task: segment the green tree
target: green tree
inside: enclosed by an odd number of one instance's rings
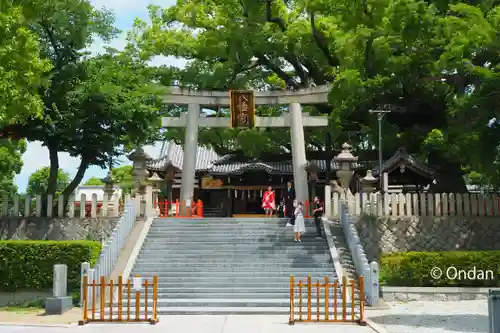
[[[133,167],[128,165],[119,167],[112,169],[112,174],[115,184],[119,186],[125,192],[129,192],[132,187],[134,186],[134,182],[132,172]],[[104,185],[100,178],[92,177],[85,182],[85,185]]]
[[[5,138],[0,138],[0,195],[13,195],[17,194],[18,189],[14,182],[15,175],[20,173],[23,165],[22,158],[23,153],[26,151],[26,140],[12,140]]]
[[[48,167],[44,167],[39,169],[30,175],[28,182],[26,193],[32,197],[38,195],[44,195],[47,191],[50,168]],[[58,173],[57,181],[56,194],[60,194],[68,184],[70,180],[69,174],[61,169],[60,169]]]
[[[88,179],[84,184],[85,185],[93,186],[97,186],[104,185],[100,178],[96,177],[92,177]]]
[[[14,6],[8,1],[0,3],[0,50],[0,94],[2,101],[0,105],[0,126],[4,126],[12,123],[24,123],[27,117],[41,117],[43,105],[37,90],[44,82],[45,74],[50,68],[50,63],[40,58],[40,51],[37,36],[29,30],[28,23],[25,18],[22,6]]]
[[[433,190],[458,192],[465,191],[464,169],[473,169],[489,175],[498,174],[499,131],[485,125],[494,116],[500,119],[497,102],[499,46],[498,28],[500,8],[493,2],[481,1],[468,4],[443,1],[393,0],[376,1],[371,0],[330,2],[326,1],[224,1],[184,0],[169,8],[150,7],[151,23],[137,21],[132,37],[144,58],[159,55],[183,57],[190,60],[185,70],[160,69],[158,74],[164,84],[176,81],[187,87],[206,89],[250,88],[260,90],[287,88],[294,89],[331,83],[330,107],[319,107],[318,112],[330,113],[330,131],[337,147],[346,139],[368,147],[377,144],[376,118],[367,111],[389,104],[394,111],[384,119],[385,158],[402,146],[438,170],[439,176]],[[222,147],[231,145],[236,132],[228,130],[207,130],[208,134],[200,133],[200,140]],[[357,126],[357,135],[352,135],[347,128]],[[166,133],[180,139],[179,134],[170,131]],[[472,94],[466,90],[473,86]],[[262,143],[262,138],[253,142]]]
[[[154,127],[160,124],[157,91],[151,83],[150,72],[145,61],[139,60],[132,51],[118,52],[110,49],[108,54],[90,59],[85,52],[97,36],[109,41],[117,32],[113,25],[114,16],[108,11],[95,9],[88,0],[60,0],[48,1],[34,0],[28,24],[40,41],[43,56],[52,62],[53,68],[50,74],[48,87],[40,91],[44,107],[41,119],[33,117],[27,122],[12,129],[13,135],[25,137],[31,141],[40,140],[49,150],[50,166],[47,193],[54,194],[57,189],[57,176],[59,168],[58,152],[68,152],[71,156],[80,157],[81,163],[74,177],[63,191],[65,198],[76,189],[89,165],[105,166],[112,157],[122,155],[124,151],[136,145],[153,141],[158,132]]]

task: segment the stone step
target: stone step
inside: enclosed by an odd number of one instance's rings
[[[331,257],[321,256],[314,258],[283,257],[281,258],[277,256],[272,258],[256,258],[250,255],[246,257],[237,257],[235,261],[243,265],[249,265],[258,262],[262,264],[268,265],[289,266],[296,265],[300,267],[306,264],[311,264],[309,265],[318,264],[322,265],[325,264],[331,264],[333,270],[333,266]],[[160,266],[164,265],[179,264],[184,264],[195,265],[200,262],[207,264],[217,265],[226,263],[235,258],[229,258],[222,256],[209,258],[197,256],[186,256],[183,255],[179,256],[171,256],[167,258],[156,259],[152,256],[149,256],[149,259],[145,258],[139,258],[136,262],[137,265],[143,263],[154,263]]]
[[[162,315],[196,315],[200,314],[211,315],[279,315],[288,316],[290,311],[288,306],[286,307],[183,307],[180,306],[176,307],[157,307],[157,315],[161,318]],[[340,321],[343,315],[341,307],[337,307],[337,319]],[[352,310],[346,308],[346,319],[350,320],[352,317]],[[307,306],[302,307],[303,318],[307,319]],[[330,319],[334,319],[334,307],[328,310]],[[315,318],[317,309],[313,306],[311,308],[312,319]],[[122,315],[125,319],[127,312],[127,308],[122,306]],[[113,317],[117,317],[118,308],[114,307],[112,313]],[[299,308],[295,307],[295,318],[299,319]],[[109,318],[109,307],[104,310],[105,318]],[[135,309],[131,309],[130,317],[135,319]],[[320,307],[320,315],[324,317],[325,310]],[[145,318],[143,309],[139,313],[141,319]],[[354,313],[356,317],[360,314],[357,308]],[[151,318],[152,314],[151,309],[148,312],[148,318]],[[96,314],[96,319],[100,318],[98,311]]]
[[[140,274],[142,272],[152,271],[159,272],[180,272],[198,274],[210,274],[214,273],[227,274],[223,272],[228,272],[232,274],[239,274],[265,272],[272,274],[282,274],[286,273],[291,274],[315,273],[332,272],[333,268],[328,266],[320,267],[313,266],[309,267],[301,268],[285,266],[281,267],[276,267],[274,266],[270,267],[262,266],[258,267],[254,266],[252,267],[244,266],[234,267],[229,266],[222,267],[219,265],[213,265],[202,267],[185,265],[180,267],[176,266],[175,267],[169,266],[160,266],[153,264],[136,264],[131,272]]]
[[[244,292],[236,293],[221,292],[219,293],[196,292],[186,293],[166,293],[158,292],[158,299],[172,299],[170,300],[179,299],[232,299],[236,298],[241,299],[285,299],[289,297],[289,293],[285,292],[263,293],[242,293]],[[341,293],[337,291],[337,297],[339,301],[342,299]],[[311,294],[312,299],[315,299],[316,293]],[[135,292],[131,293],[131,298],[135,297]],[[303,296],[303,301],[307,301],[307,296]],[[330,297],[333,297],[333,292],[330,292]],[[150,291],[148,297],[151,297],[151,293]],[[126,294],[124,294],[124,298],[127,298]],[[321,297],[324,294],[320,293]],[[142,296],[145,293],[141,293]]]
[[[311,249],[329,249],[326,243],[314,242],[306,242],[297,243],[292,240],[288,241],[283,241],[275,243],[267,242],[249,244],[236,242],[232,243],[224,242],[180,243],[166,242],[145,242],[143,245],[144,248],[153,249],[164,249],[181,250],[186,249],[186,246],[193,247],[200,249],[206,248],[209,249],[227,249],[232,250],[236,248],[243,249],[253,249],[258,248],[259,250],[274,249],[298,248]]]
[[[236,236],[233,237],[231,242],[228,242],[228,240],[208,239],[201,235],[195,240],[190,240],[180,235],[173,237],[170,235],[165,235],[156,237],[148,236],[143,244],[168,244],[182,246],[193,245],[193,243],[201,243],[209,245],[230,244],[245,244],[249,245],[262,244],[264,245],[269,244],[274,244],[283,242],[288,243],[294,240],[290,236],[280,237],[269,238],[264,240],[260,238],[244,238]],[[306,235],[301,238],[302,241],[301,245],[327,245],[326,241],[315,237],[317,235]]]
[[[270,287],[266,286],[260,287],[261,286],[253,287],[235,287],[231,286],[217,287],[202,287],[198,286],[180,287],[165,286],[157,288],[158,294],[167,295],[203,295],[207,294],[216,295],[227,294],[232,295],[247,294],[258,295],[261,297],[268,295],[279,294],[286,295],[285,298],[289,297],[289,292],[290,290],[289,285],[285,287]],[[316,288],[311,288],[312,295],[316,295]],[[336,293],[340,294],[342,288],[338,287]],[[146,288],[142,288],[139,292],[144,295],[145,289]],[[333,287],[329,288],[331,294],[333,294]],[[131,294],[135,295],[135,291],[131,289]],[[330,279],[330,284],[336,280]],[[150,295],[151,293],[151,287],[148,288]],[[126,293],[126,287],[124,287],[123,292]],[[323,290],[319,292],[323,295]],[[305,289],[303,295],[306,295]]]
[[[157,299],[157,307],[239,307],[289,307],[290,303],[290,299],[287,296],[286,298],[274,299],[267,299],[263,298],[255,299],[236,299],[232,298],[226,299]],[[136,302],[133,296],[129,303],[126,298],[123,301],[122,306],[126,306],[128,304],[135,309]],[[342,311],[342,299],[338,299],[337,304],[339,310]],[[334,306],[334,300],[329,300],[329,308],[333,310]],[[320,309],[325,307],[325,301],[320,299],[320,304],[319,302]],[[144,300],[140,300],[139,305],[142,309],[146,304]],[[345,306],[350,309],[352,305],[350,301],[346,301]],[[312,299],[311,300],[312,307],[317,307],[316,300]],[[301,300],[297,299],[295,301],[295,306],[299,306]],[[303,299],[302,303],[307,306],[307,299]],[[148,302],[148,306],[152,306],[152,298]]]
[[[232,246],[227,245],[225,246],[208,246],[201,244],[195,244],[183,246],[171,246],[168,244],[147,244],[142,247],[141,251],[161,251],[167,253],[177,252],[181,253],[185,253],[197,251],[226,252],[247,252],[249,251],[258,252],[258,254],[262,254],[278,252],[303,252],[303,251],[320,253],[329,252],[329,248],[323,245],[319,246],[309,245],[304,245],[300,243],[290,242],[289,244],[277,245],[260,245],[256,244],[248,245],[235,244]]]
[[[278,278],[294,276],[298,278],[307,277],[309,274],[315,276],[326,276],[330,277],[333,273],[333,271],[318,270],[313,272],[309,271],[248,271],[244,272],[242,271],[238,272],[230,271],[174,271],[164,268],[145,270],[140,270],[134,268],[130,276],[139,275],[150,276],[159,275],[157,276],[176,278],[174,277],[182,278],[186,277],[193,278],[207,278],[205,279],[219,278]]]
[[[170,263],[168,267],[162,266],[159,267],[181,270],[192,271],[218,271],[222,270],[243,271],[281,271],[286,269],[291,270],[320,271],[333,269],[333,265],[330,263],[323,263],[307,262],[291,265],[287,263],[280,265],[269,265],[265,263],[254,262],[249,264],[243,263],[234,263],[222,262],[215,265],[212,263],[199,262],[194,264],[186,262],[187,263]],[[158,261],[153,258],[147,261],[143,259],[141,261],[137,261],[134,267],[139,267],[142,269],[158,268]]]

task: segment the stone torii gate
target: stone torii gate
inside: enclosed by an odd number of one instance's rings
[[[304,127],[328,127],[328,117],[320,116],[314,117],[302,112],[301,104],[307,105],[327,103],[327,97],[330,87],[326,86],[321,86],[293,91],[255,91],[254,96],[255,105],[288,105],[289,114],[278,117],[255,117],[255,127],[289,127],[291,131],[292,158],[294,182],[297,200],[305,202],[309,198],[308,189],[307,173],[305,168],[307,163],[305,151]],[[187,112],[182,114],[178,117],[162,117],[162,127],[181,127],[186,129],[185,133],[184,154],[182,170],[182,179],[180,195],[180,199],[187,203],[193,199],[194,191],[195,170],[199,127],[207,127],[211,128],[222,127],[231,128],[231,119],[224,117],[214,117],[208,118],[200,117],[202,107],[213,108],[218,106],[227,107],[232,103],[229,91],[200,91],[170,87],[169,91],[165,96],[165,102],[170,105],[187,105]]]

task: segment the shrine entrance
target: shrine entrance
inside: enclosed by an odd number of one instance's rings
[[[307,113],[303,113],[301,103],[306,105],[317,104],[326,104],[329,86],[323,86],[293,91],[232,91],[228,92],[208,91],[197,91],[172,87],[165,97],[166,102],[171,105],[187,105],[187,112],[182,114],[178,117],[162,117],[162,127],[166,128],[173,127],[185,128],[184,153],[182,168],[182,180],[180,194],[181,201],[189,203],[193,200],[199,127],[218,128],[289,127],[291,134],[293,173],[293,179],[297,199],[305,202],[309,199],[306,167],[307,163],[305,151],[304,127],[328,127],[328,118],[324,116],[311,116]],[[262,117],[256,116],[255,105],[284,105],[288,105],[289,113],[279,117]],[[230,106],[230,117],[201,117],[201,108],[213,109]],[[245,209],[257,210],[257,200],[252,196]],[[264,187],[255,190],[264,190],[269,186],[264,183]],[[251,185],[255,186],[263,182],[256,182]],[[237,200],[231,200],[231,205],[235,204]]]

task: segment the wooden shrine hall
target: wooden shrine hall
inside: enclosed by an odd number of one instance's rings
[[[293,169],[291,156],[269,156],[262,160],[251,160],[236,153],[220,156],[209,148],[198,146],[196,163],[194,200],[203,200],[205,216],[217,216],[221,217],[238,215],[259,214],[264,214],[261,204],[263,192],[271,185],[276,192],[277,206],[288,181],[293,181]],[[398,149],[394,155],[383,163],[383,173],[387,173],[388,185],[401,187],[404,192],[420,192],[435,179],[435,172],[427,166],[420,163],[402,149]],[[184,154],[182,146],[171,142],[166,142],[165,153],[162,157],[148,161],[147,168],[150,177],[155,173],[166,182],[159,184],[160,191],[159,200],[167,200],[171,203],[180,198],[181,174]],[[311,196],[315,193],[321,197],[324,191],[324,186],[328,183],[326,161],[318,156],[312,156],[308,161],[309,165],[314,165],[315,175],[310,174],[309,185]],[[361,179],[366,176],[367,170],[372,170],[373,175],[377,177],[379,172],[376,161],[355,162],[352,168],[354,172],[350,187],[352,193],[361,192]],[[335,161],[331,159],[330,163],[332,179],[336,179],[335,172],[340,169]]]

